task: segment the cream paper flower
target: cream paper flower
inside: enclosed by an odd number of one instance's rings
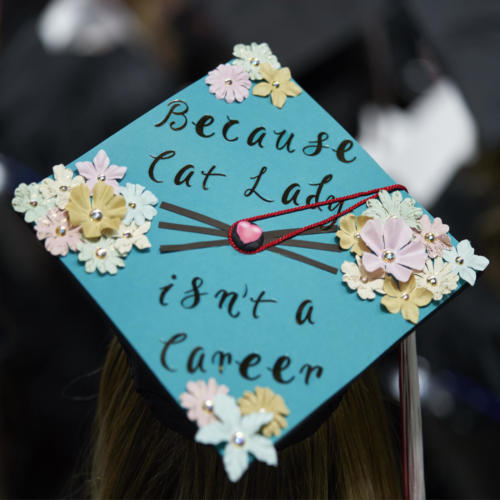
[[[143,250],[151,247],[151,243],[145,234],[148,232],[151,226],[151,222],[148,221],[139,226],[134,221],[128,226],[122,222],[116,233],[111,236],[115,239],[114,246],[121,256],[126,256],[131,250],[134,245],[138,250]]]
[[[231,62],[233,65],[240,66],[243,70],[247,72],[251,80],[260,80],[263,78],[260,72],[260,67],[261,63],[267,63],[274,69],[279,69],[281,66],[276,56],[272,52],[268,44],[266,43],[259,43],[252,42],[250,45],[240,44],[235,45],[233,49],[233,54],[237,59]]]
[[[24,214],[24,220],[29,223],[35,222],[46,215],[50,208],[54,207],[54,199],[48,199],[40,192],[39,185],[33,182],[28,185],[22,182],[14,191],[14,197],[11,202],[13,209],[17,212]]]
[[[459,278],[458,274],[454,270],[452,264],[448,263],[445,263],[441,257],[437,257],[434,261],[427,259],[423,271],[415,274],[416,283],[418,288],[424,288],[430,291],[433,295],[433,300],[441,300],[443,296],[448,294],[457,288]]]
[[[85,263],[85,271],[88,273],[93,273],[97,270],[100,274],[104,274],[108,273],[112,275],[116,274],[119,267],[125,267],[125,263],[116,250],[113,245],[113,238],[103,237],[96,241],[83,240],[78,247],[79,252],[78,256],[78,260]]]
[[[422,216],[423,212],[422,208],[415,207],[415,200],[403,197],[400,191],[396,191],[391,195],[385,190],[381,190],[378,195],[378,199],[371,199],[366,202],[367,208],[363,213],[363,215],[377,219],[383,222],[392,217],[399,218],[406,222],[410,228],[421,229],[421,224],[420,220]]]
[[[64,209],[69,201],[70,195],[72,188],[84,182],[84,178],[78,175],[74,177],[74,172],[70,169],[61,164],[53,166],[53,179],[49,177],[44,179],[41,183],[39,189],[43,196],[48,199],[53,198],[55,199],[55,204],[59,209]]]
[[[265,97],[271,94],[271,100],[273,105],[279,108],[283,107],[287,99],[287,96],[292,97],[298,96],[303,90],[291,80],[291,73],[289,68],[273,69],[268,63],[262,63],[260,69],[263,79],[266,80],[255,85],[252,91],[253,95]]]
[[[364,251],[369,251],[369,249],[361,238],[360,232],[368,220],[371,220],[368,217],[361,215],[357,217],[354,214],[350,213],[339,220],[340,229],[336,233],[337,238],[339,238],[340,247],[345,250],[349,250],[356,255],[362,255]]]
[[[382,294],[384,294],[384,271],[380,268],[370,274],[362,265],[360,256],[356,256],[356,263],[345,260],[341,266],[341,270],[344,274],[342,281],[352,290],[356,290],[359,297],[364,300],[372,300],[376,297],[375,292]]]

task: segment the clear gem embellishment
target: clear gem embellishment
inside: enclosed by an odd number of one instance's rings
[[[96,257],[100,259],[104,259],[105,258],[107,254],[107,250],[104,248],[101,247],[97,249],[95,253]]]
[[[245,438],[243,433],[239,431],[238,431],[234,433],[232,437],[232,441],[235,445],[240,447],[244,445],[245,443]]]
[[[98,209],[95,209],[90,212],[90,218],[94,221],[99,221],[101,220],[103,216],[102,211]]]

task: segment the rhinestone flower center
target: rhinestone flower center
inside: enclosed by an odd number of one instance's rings
[[[437,285],[437,278],[435,276],[431,276],[427,278],[427,281],[430,285],[435,286]]]
[[[250,62],[253,66],[258,66],[260,64],[260,60],[254,57],[251,57]]]
[[[97,177],[99,181],[104,181],[106,180],[106,176],[105,175],[101,175]]]
[[[280,87],[280,82],[278,81],[273,81],[272,84],[273,87],[278,88]]]
[[[127,231],[128,232],[124,232],[123,235],[124,238],[130,238],[132,237],[132,233]]]
[[[60,225],[56,227],[55,232],[57,236],[63,236],[66,234],[67,230],[65,226],[64,225]]]
[[[68,190],[68,186],[64,185],[61,185],[59,188],[60,191],[65,192]]]
[[[463,265],[464,263],[464,259],[462,257],[458,256],[455,260],[456,263],[460,265]]]
[[[238,431],[234,433],[231,440],[236,446],[242,447],[245,443],[245,437],[243,433],[239,431]]]
[[[128,204],[130,208],[135,209],[136,207],[136,203],[134,202],[129,202],[129,204]]]
[[[90,212],[90,218],[94,221],[100,221],[103,217],[102,211],[99,209],[95,209]]]
[[[383,255],[383,259],[384,261],[389,263],[394,261],[396,257],[394,252],[391,250],[384,250]]]
[[[402,299],[406,301],[409,300],[409,294],[405,293],[401,296]]]
[[[204,401],[202,405],[202,410],[206,412],[207,413],[212,413],[213,411],[213,401],[209,399],[208,399]]]
[[[233,81],[230,79],[228,78],[224,80],[225,85],[228,86],[232,85]]]
[[[435,241],[436,237],[434,233],[430,232],[429,232],[424,235],[424,239],[429,243],[433,243]]]
[[[30,200],[30,204],[32,207],[36,207],[38,204],[38,202],[36,200],[32,200],[31,202]]]
[[[105,248],[99,247],[95,252],[96,257],[100,259],[104,259],[105,258],[107,254],[107,250]]]

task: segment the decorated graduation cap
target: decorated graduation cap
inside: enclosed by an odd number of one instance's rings
[[[277,466],[277,450],[310,435],[337,405],[346,386],[381,355],[467,284],[474,285],[477,271],[485,269],[488,259],[476,255],[469,241],[456,242],[443,221],[425,211],[373,161],[354,139],[292,79],[290,69],[282,66],[266,44],[235,45],[234,60],[221,65],[66,166],[58,164],[46,180],[17,188],[11,205],[31,224],[49,252],[56,254],[115,325],[129,358],[136,386],[168,426],[202,443],[218,447],[230,481],[238,481],[253,459]]]

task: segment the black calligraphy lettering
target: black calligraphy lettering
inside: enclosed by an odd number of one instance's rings
[[[248,380],[257,380],[261,375],[250,376],[248,372],[249,368],[253,367],[259,364],[261,360],[261,356],[256,353],[251,353],[244,358],[239,365],[239,371],[241,376]]]
[[[161,291],[159,299],[160,304],[164,306],[168,305],[168,304],[165,300],[166,295],[171,289],[174,285],[174,283],[170,283],[170,284],[160,288]],[[175,274],[170,277],[174,280],[178,279],[177,278]]]
[[[310,324],[314,324],[314,321],[312,319],[313,306],[311,300],[308,299],[301,302],[296,312],[296,321],[299,325],[303,325],[307,320]]]
[[[278,382],[284,384],[289,384],[295,379],[294,375],[287,379],[283,379],[282,372],[287,369],[291,362],[291,359],[287,356],[280,356],[276,361],[273,366],[272,370],[273,378]]]
[[[230,142],[234,142],[240,138],[237,136],[230,138],[228,136],[229,129],[233,126],[239,123],[239,120],[237,120],[231,119],[228,115],[227,117],[227,121],[223,127],[222,132],[223,137],[226,141]]]
[[[261,126],[256,128],[249,134],[247,141],[248,146],[253,146],[257,144],[258,144],[260,148],[264,148],[263,142],[263,138],[264,140],[266,133],[266,128]]]
[[[252,312],[253,318],[258,319],[259,317],[258,312],[258,308],[261,303],[275,303],[278,301],[274,299],[266,299],[264,298],[265,294],[265,291],[261,291],[257,298],[256,299],[252,298],[250,298],[251,302],[255,303],[254,304]]]
[[[302,152],[308,156],[315,156],[319,154],[321,150],[330,147],[327,145],[323,145],[324,141],[328,140],[329,134],[325,132],[319,132],[316,141],[309,141],[309,145],[305,146]]]
[[[292,183],[287,187],[283,193],[282,198],[282,203],[286,205],[287,204],[293,203],[297,206],[301,205],[300,204],[298,200],[298,197],[300,193],[300,184],[296,183]]]
[[[284,128],[284,130],[277,132],[279,131],[274,131],[274,133],[278,136],[276,142],[276,148],[279,150],[286,149],[290,153],[296,152],[295,151],[295,149],[292,149],[292,142],[294,137],[294,133],[290,133],[287,140],[283,143],[282,142],[285,135],[287,131]]]
[[[167,352],[169,348],[173,345],[183,343],[187,338],[187,333],[177,333],[170,338],[167,342],[165,342],[161,352],[161,356],[160,357],[162,366],[169,371],[173,372],[177,371],[173,368],[169,367],[167,360]]]
[[[191,280],[192,288],[184,293],[186,295],[181,301],[181,305],[186,309],[193,309],[199,305],[202,296],[208,294],[205,292],[201,292],[200,290],[203,284],[203,279],[199,277],[196,277]]]
[[[309,384],[309,380],[313,372],[315,372],[316,377],[319,379],[322,375],[323,371],[322,367],[318,365],[312,366],[307,363],[303,365],[299,371],[299,373],[301,373],[305,370],[306,370],[305,379],[305,384],[307,385]]]
[[[160,160],[169,159],[175,156],[176,152],[172,150],[168,150],[163,152],[156,156],[152,155],[149,156],[154,159],[153,160],[149,167],[148,174],[151,179],[152,180],[157,183],[162,183],[163,181],[157,179],[154,174],[154,170],[157,164]]]
[[[306,199],[306,204],[311,204],[316,203],[320,201],[322,191],[324,186],[331,181],[333,177],[331,174],[326,174],[323,178],[319,183],[310,183],[310,186],[317,186],[317,188],[315,194],[309,195]],[[320,211],[321,211],[321,207],[317,207]]]
[[[357,157],[355,156],[351,159],[347,159],[345,156],[346,153],[352,149],[354,145],[353,141],[346,139],[347,140],[343,140],[338,146],[337,149],[332,148],[332,149],[336,154],[337,159],[342,162],[345,163],[351,163],[356,160]]]
[[[227,308],[227,312],[232,318],[236,318],[240,315],[240,311],[234,312],[232,307],[235,307],[236,302],[238,298],[238,293],[234,292],[229,292],[224,289],[219,289],[215,294],[215,299],[220,297],[218,305],[219,309],[223,309],[226,301],[229,297],[229,302]]]
[[[207,187],[208,179],[211,177],[226,177],[226,174],[221,173],[217,173],[215,172],[216,166],[214,165],[210,167],[210,169],[206,172],[201,170],[201,174],[205,177],[204,178],[202,185],[203,190],[208,190],[209,188]]]
[[[227,365],[230,365],[232,361],[232,357],[231,353],[220,351],[222,350],[217,350],[213,355],[211,359],[211,362],[217,364],[219,369],[219,373],[223,373],[224,366],[227,360]],[[218,358],[218,363],[217,361]]]
[[[256,179],[252,187],[245,190],[244,192],[244,196],[247,197],[252,196],[250,195],[254,194],[257,196],[262,200],[269,203],[273,202],[273,200],[266,199],[266,198],[262,196],[258,191],[257,193],[257,188],[262,177],[265,173],[267,171],[267,167],[263,166],[260,170],[259,174],[257,176],[251,177],[249,178],[252,180]]]
[[[190,373],[195,373],[198,369],[205,374],[206,371],[203,365],[205,357],[202,346],[196,346],[192,351],[188,359],[187,364],[187,371]]]
[[[159,122],[154,126],[158,127],[162,126],[167,123],[171,116],[175,115],[183,118],[179,125],[176,125],[175,120],[172,120],[169,125],[172,130],[177,131],[181,130],[185,127],[187,123],[187,119],[186,114],[188,112],[189,108],[188,104],[181,100],[176,99],[167,103],[167,107],[170,107],[168,112],[166,116]]]
[[[191,187],[190,181],[194,173],[195,169],[193,165],[192,164],[188,164],[181,168],[177,173],[174,179],[174,184],[179,185],[185,184],[189,187]]]
[[[205,133],[205,128],[208,127],[213,124],[214,120],[214,117],[210,115],[204,115],[196,122],[192,122],[195,126],[196,133],[201,137],[208,138],[214,135],[215,134],[214,132],[210,133]]]

